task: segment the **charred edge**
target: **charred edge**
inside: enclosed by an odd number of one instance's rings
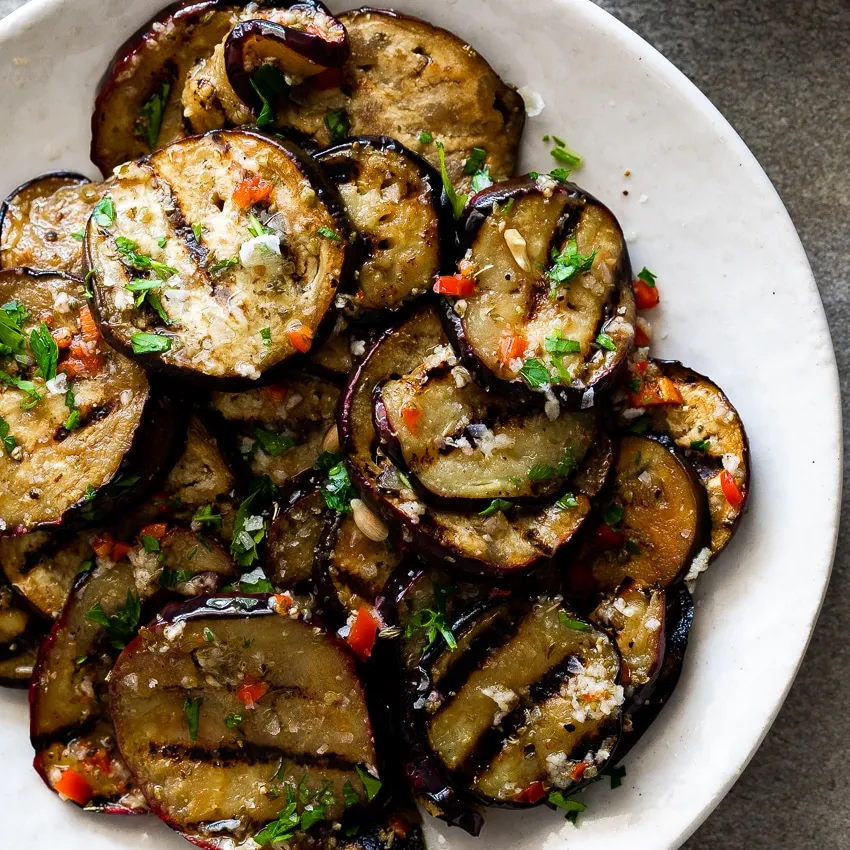
[[[38,756],[50,746],[54,744],[66,745],[79,738],[84,737],[94,730],[103,719],[102,713],[98,711],[80,723],[60,728],[47,733],[31,736],[31,743]]]
[[[86,415],[82,419],[79,427],[72,431],[67,430],[64,425],[58,427],[55,432],[53,438],[55,442],[62,442],[73,433],[77,433],[86,427],[96,423],[108,417],[115,409],[118,403],[112,399],[109,403],[95,407]]]
[[[320,756],[313,753],[292,752],[278,747],[260,745],[247,742],[240,746],[220,746],[214,749],[209,749],[202,746],[188,746],[181,744],[165,744],[151,741],[148,746],[148,754],[152,757],[159,757],[183,763],[187,760],[211,765],[217,767],[230,767],[238,765],[276,764],[282,761],[289,761],[301,767],[333,770],[354,773],[356,768],[355,763],[335,753],[328,753]]]

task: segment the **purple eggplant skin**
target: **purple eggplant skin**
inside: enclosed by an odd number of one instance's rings
[[[679,583],[666,590],[667,600],[665,616],[665,654],[659,673],[652,684],[641,691],[638,701],[624,707],[625,725],[619,742],[611,763],[620,763],[632,749],[655,720],[672,695],[678,682],[683,666],[694,616],[694,604],[691,595],[683,583]]]
[[[460,358],[478,383],[514,398],[521,403],[540,404],[540,394],[529,389],[521,377],[508,381],[498,378],[477,357],[463,327],[463,321],[446,298],[441,298],[441,316],[447,334]],[[515,177],[487,188],[472,197],[459,226],[459,243],[458,256],[463,257],[471,249],[481,227],[497,205],[503,205],[524,195],[538,191],[537,181],[527,175]],[[622,348],[617,359],[587,387],[576,388],[553,385],[552,390],[561,404],[568,409],[580,409],[583,395],[591,387],[596,394],[608,392],[615,384],[625,369],[633,344]],[[597,332],[604,332],[606,324],[617,315],[618,309],[625,309],[625,315],[634,316],[636,307],[632,285],[632,269],[627,247],[623,236],[623,252],[615,274],[619,284],[607,306]],[[573,183],[567,182],[556,186],[553,191],[567,194],[573,200],[602,206],[616,222],[616,217],[605,204]],[[551,236],[550,249],[556,247],[569,231],[573,218],[567,211]]]
[[[350,56],[350,47],[345,29],[339,22],[335,20],[334,32],[329,39],[318,34],[302,31],[268,20],[255,19],[238,23],[226,38],[224,46],[224,58],[228,81],[241,100],[257,110],[263,105],[251,82],[251,76],[245,67],[245,46],[253,40],[268,40],[276,43],[280,50],[294,54],[292,73],[315,73],[327,68],[341,66]],[[275,4],[281,8],[297,7],[331,16],[326,6],[316,0],[308,0],[308,2],[291,2]]]

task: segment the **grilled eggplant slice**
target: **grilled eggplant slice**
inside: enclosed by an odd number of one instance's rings
[[[104,346],[88,308],[82,281],[59,273],[41,273],[26,269],[0,271],[0,303],[4,305],[4,354],[0,356],[3,388],[0,392],[0,411],[6,431],[0,469],[0,528],[7,533],[24,533],[39,526],[95,523],[102,512],[143,496],[172,463],[178,430],[174,410],[152,394],[146,375],[136,364]]]
[[[429,290],[436,275],[448,272],[454,258],[454,223],[451,210],[444,202],[440,175],[431,165],[396,141],[386,137],[363,137],[335,146],[315,155],[333,182],[338,186],[347,213],[359,237],[362,258],[355,292],[339,294],[337,301],[344,299],[344,311],[351,316],[370,317],[377,311],[395,309]]]
[[[173,593],[189,596],[214,590],[221,578],[236,575],[232,561],[221,548],[194,535],[190,530],[174,527],[160,540],[147,536],[121,560],[99,559],[98,566],[75,586],[61,617],[42,648],[31,690],[31,737],[36,753],[35,766],[49,787],[62,791],[62,784],[56,785],[67,769],[76,772],[90,788],[88,799],[74,799],[80,805],[105,811],[140,812],[147,807],[116,747],[107,688],[108,675],[120,650],[135,635],[144,607],[156,607],[154,600]]]
[[[86,269],[93,270],[94,309],[103,332],[114,346],[139,360],[147,368],[220,386],[245,386],[298,351],[306,351],[348,270],[348,228],[335,191],[303,153],[291,146],[249,131],[223,131],[180,141],[140,162],[122,167],[109,194],[115,206],[114,222],[107,228],[90,219],[85,244]]]
[[[595,776],[607,765],[619,738],[624,694],[620,681],[620,658],[614,641],[555,599],[542,597],[532,602],[517,602],[489,608],[457,627],[457,648],[436,647],[409,678],[411,699],[421,728],[451,782],[486,803],[509,806],[534,804],[553,791],[567,795]]]
[[[385,451],[395,463],[407,470],[419,485],[425,500],[435,496],[438,505],[468,508],[483,501],[482,509],[495,499],[522,501],[555,498],[588,453],[597,435],[597,421],[593,412],[561,413],[553,419],[542,410],[533,411],[480,388],[458,362],[443,330],[431,322],[432,336],[422,327],[417,337],[420,359],[411,371],[397,378],[392,377],[375,389],[373,417]]]
[[[711,554],[716,557],[730,542],[749,497],[751,475],[748,439],[740,416],[723,391],[707,377],[674,361],[649,360],[635,379],[641,382],[641,390],[630,394],[629,417],[623,417],[621,408],[621,423],[627,427],[634,427],[633,415],[645,406],[645,422],[652,433],[668,438],[689,457],[707,492],[711,519]],[[653,390],[661,380],[666,381],[672,403],[652,404],[657,395]]]
[[[7,584],[3,583],[0,586],[0,686],[19,688],[28,687],[31,678],[39,647],[46,633],[46,626],[26,605],[24,601]]]
[[[82,175],[66,172],[51,172],[33,179],[14,190],[0,206],[0,268],[30,267],[43,270],[79,273],[82,268],[82,248],[81,237],[92,209],[101,196],[103,188]]]
[[[515,574],[550,558],[573,538],[590,512],[591,502],[604,483],[612,462],[610,441],[602,435],[568,485],[571,489],[556,501],[540,506],[508,510],[468,511],[452,511],[433,508],[419,500],[380,448],[377,431],[372,420],[373,388],[396,375],[409,373],[422,361],[422,339],[439,339],[440,325],[436,310],[427,306],[413,313],[410,317],[384,334],[361,364],[346,389],[339,412],[340,432],[345,463],[358,489],[392,522],[402,524],[407,536],[423,554],[448,559],[458,567],[484,576]]]
[[[647,586],[656,585],[666,588],[682,577],[699,552],[707,546],[709,528],[707,502],[704,490],[688,461],[676,451],[649,437],[629,434],[620,440],[612,497],[604,509],[602,522],[586,544],[584,557],[591,557],[593,578],[603,591],[613,592],[627,577]]]
[[[362,685],[356,676],[353,658],[338,639],[293,617],[277,615],[273,597],[211,597],[165,611],[163,618],[142,633],[121,655],[113,672],[110,690],[119,748],[156,813],[175,829],[204,846],[229,838],[239,843],[275,821],[290,797],[299,800],[298,811],[326,785],[331,793],[324,796],[323,819],[338,820],[343,813],[344,787],[364,801],[368,798],[360,772],[377,773],[375,748]]]
[[[341,392],[336,385],[317,377],[294,374],[275,384],[237,393],[214,393],[211,398],[212,407],[223,419],[239,452],[247,461],[253,476],[268,475],[277,486],[312,468],[321,451],[328,431],[335,428],[335,414]]]
[[[570,406],[593,407],[594,394],[609,387],[624,365],[634,342],[635,306],[629,257],[622,230],[610,210],[572,183],[558,183],[546,175],[534,180],[522,178],[498,184],[476,195],[465,219],[459,276],[475,282],[470,294],[452,303],[446,302],[446,326],[464,362],[485,385],[498,384],[525,400],[544,392]]]
[[[496,180],[512,175],[525,119],[524,104],[515,90],[506,85],[476,51],[453,34],[425,22],[390,11],[363,9],[338,15],[348,34],[352,54],[333,81],[325,73],[292,90],[290,99],[278,112],[278,120],[328,145],[348,136],[388,134],[427,159],[437,168],[439,162],[437,148],[426,136],[444,142],[449,176],[454,183],[469,187],[470,175],[463,170],[475,147],[487,152],[486,165]]]

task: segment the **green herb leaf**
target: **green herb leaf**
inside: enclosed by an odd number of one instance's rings
[[[317,823],[326,820],[326,808],[312,803],[310,807],[305,809],[301,816],[300,826],[303,831],[307,831]]]
[[[556,330],[552,336],[547,336],[544,341],[545,351],[552,354],[563,355],[577,353],[581,353],[581,345],[578,341],[562,338],[560,330]]]
[[[321,489],[328,508],[344,513],[351,512],[351,500],[358,496],[352,484],[347,470],[341,462],[328,470],[328,481]]]
[[[26,337],[22,329],[22,325],[29,317],[29,313],[18,301],[14,300],[0,308],[0,347],[2,347],[2,354],[11,355],[22,353]]]
[[[600,333],[596,338],[595,342],[602,348],[609,351],[616,351],[616,344],[608,334]]]
[[[165,82],[158,91],[151,95],[141,108],[141,114],[136,124],[137,129],[151,152],[156,149],[166,105],[171,91],[171,86],[170,82]]]
[[[207,525],[220,530],[222,526],[222,519],[221,514],[215,511],[213,505],[209,504],[198,508],[195,512],[192,518],[192,523],[196,523],[200,525]]]
[[[558,288],[566,284],[578,275],[587,271],[591,268],[597,252],[595,251],[590,255],[582,255],[578,250],[575,235],[568,240],[567,244],[560,253],[556,249],[552,250],[551,258],[553,263],[552,267],[546,271],[546,276],[549,278],[553,296]]]
[[[643,434],[648,431],[651,423],[650,417],[647,415],[643,415],[633,421],[629,429],[631,433],[638,434]]]
[[[513,206],[514,206],[516,199],[512,196],[502,207],[498,209],[497,214],[501,216],[506,216]]]
[[[340,463],[342,458],[340,454],[332,452],[324,451],[317,458],[314,464],[315,468],[321,471],[328,472]]]
[[[356,771],[364,786],[367,795],[367,799],[370,803],[380,791],[383,783],[377,778],[373,776],[359,765],[356,765]]]
[[[273,457],[278,457],[291,448],[298,445],[298,440],[291,436],[285,435],[257,426],[254,430],[254,436],[262,451],[267,455]]]
[[[164,249],[169,238],[165,236],[161,236],[156,239],[157,244],[160,248]]]
[[[192,224],[192,230],[195,241],[199,243],[202,241],[203,233],[204,229],[204,225],[199,223]]]
[[[429,650],[435,643],[441,636],[448,647],[453,652],[457,647],[457,642],[449,623],[446,611],[446,601],[449,595],[455,591],[454,587],[439,585],[434,586],[434,609],[421,609],[415,612],[409,621],[405,633],[406,637],[410,637],[418,630],[425,630],[427,634],[427,642],[423,651]]]
[[[608,768],[603,772],[610,777],[610,788],[614,790],[622,786],[623,782],[622,781],[627,774],[625,765],[621,765]]]
[[[556,143],[556,147],[550,152],[553,158],[563,163],[571,168],[576,168],[580,166],[582,162],[582,158],[576,154],[566,149],[564,142],[556,137],[552,137]]]
[[[701,440],[691,441],[690,446],[691,450],[702,451],[708,451],[710,444],[709,440]]]
[[[624,514],[624,508],[616,503],[609,504],[603,512],[603,520],[609,527],[614,528],[622,521]]]
[[[455,219],[459,219],[463,213],[468,199],[467,195],[457,193],[449,177],[446,162],[445,148],[442,142],[436,142],[439,154],[440,170],[444,194],[452,208]]]
[[[245,568],[258,558],[257,545],[265,538],[266,522],[262,514],[277,494],[277,488],[268,476],[264,476],[253,483],[249,495],[241,504],[236,514],[230,551],[239,566]]]
[[[504,512],[512,507],[512,502],[498,498],[491,501],[490,505],[479,513],[479,516],[484,516],[486,517],[491,516],[498,512]]]
[[[519,373],[526,382],[530,388],[536,388],[544,384],[551,383],[552,378],[548,370],[541,360],[534,358],[528,358],[524,363]]]
[[[557,469],[552,465],[541,463],[536,463],[528,470],[528,477],[530,481],[534,482],[550,480],[557,474]]]
[[[136,270],[145,271],[151,270],[164,280],[177,273],[177,269],[159,261],[153,260],[150,255],[139,253],[139,245],[134,241],[123,236],[118,236],[115,241],[117,250],[123,257],[122,262]]]
[[[11,455],[17,444],[17,440],[14,436],[10,435],[10,427],[7,421],[2,417],[0,417],[0,439],[7,455]]]
[[[317,229],[317,234],[322,236],[332,241],[337,242],[342,242],[342,238],[337,232],[326,226],[322,226]]]
[[[194,577],[194,573],[190,570],[175,570],[165,566],[160,574],[159,581],[159,585],[164,588],[170,589],[189,581]]]
[[[560,168],[555,168],[550,173],[550,177],[559,183],[565,183],[569,181],[571,173],[570,169]]]
[[[248,217],[249,221],[248,230],[251,236],[255,238],[270,233],[270,230],[264,226],[253,212],[249,212]]]
[[[482,169],[487,156],[487,151],[482,148],[474,147],[470,155],[466,161],[463,168],[463,174],[468,176],[473,175],[478,171]]]
[[[218,260],[210,266],[210,272],[213,274],[219,274],[222,272],[239,265],[239,257],[229,257],[224,260]]]
[[[254,581],[248,582],[243,579],[238,582],[238,592],[250,594],[259,593],[274,593],[274,586],[266,577],[258,578]]]
[[[434,138],[432,133],[424,131],[419,134],[419,142],[422,144],[430,144],[433,142]]]
[[[641,280],[651,287],[656,289],[656,284],[657,276],[644,266],[637,276]]]
[[[287,95],[290,87],[281,71],[272,65],[266,64],[258,67],[256,71],[252,74],[250,82],[252,87],[260,99],[262,104],[261,110],[257,118],[257,127],[264,130],[273,127],[276,122],[275,104],[283,97]]]
[[[575,496],[572,492],[568,492],[563,495],[555,502],[555,506],[561,510],[565,510],[569,508],[573,508],[578,506],[578,502]]]
[[[260,334],[263,341],[263,345],[270,346],[272,342],[271,330],[268,326],[260,330]]]
[[[329,139],[331,144],[339,143],[349,136],[350,132],[350,120],[346,109],[338,109],[325,116],[324,122],[329,134]]]
[[[91,268],[86,274],[84,279],[85,293],[86,298],[90,299],[93,298],[93,293],[90,285],[92,280],[96,275],[96,270]]]
[[[20,402],[20,408],[24,410],[28,410],[34,407],[42,400],[43,396],[37,389],[33,382],[16,378],[4,371],[0,369],[0,383],[17,389],[25,393],[26,398]]]
[[[189,734],[191,741],[196,741],[198,736],[200,709],[204,698],[200,697],[193,699],[186,697],[183,708],[186,717]]]
[[[558,612],[559,623],[564,626],[573,630],[583,632],[591,632],[593,627],[581,621],[573,619],[564,611],[562,610]]]
[[[158,295],[150,293],[147,299],[149,304],[154,310],[165,325],[169,325],[174,324],[166,312]]]
[[[107,637],[111,646],[116,649],[123,650],[128,642],[134,637],[141,617],[141,605],[140,600],[133,589],[128,591],[125,603],[117,608],[114,614],[107,615],[99,602],[86,613],[85,618],[105,627],[107,631]]]
[[[85,233],[81,231],[77,231],[79,232],[74,232],[69,235],[78,242],[83,242],[85,238]]]
[[[113,225],[116,217],[116,213],[114,203],[111,197],[105,195],[97,204],[93,209],[92,216],[96,224],[102,227],[109,227]]]
[[[214,633],[208,628],[204,628],[203,635],[206,642],[211,643],[215,642],[216,638]]]
[[[258,833],[254,836],[254,840],[258,845],[262,846],[287,840],[293,837],[300,821],[297,811],[297,799],[295,790],[288,782],[285,787],[287,800],[287,806],[279,812],[276,820],[269,823]]]
[[[570,799],[566,797],[560,792],[555,791],[550,793],[547,797],[547,801],[554,806],[568,812],[567,818],[575,824],[575,818],[571,818],[570,815],[577,815],[587,809],[586,805],[575,800]]]
[[[161,547],[159,541],[154,537],[150,535],[142,535],[140,540],[145,551],[149,553],[161,552]]]
[[[244,715],[235,712],[225,715],[224,722],[228,729],[234,729],[239,727],[244,721]]]
[[[488,167],[478,171],[472,176],[471,183],[471,187],[474,193],[480,192],[494,184]]]
[[[41,374],[45,381],[49,381],[56,377],[58,361],[58,346],[45,322],[41,322],[38,328],[31,331],[30,338],[30,346]]]
[[[170,337],[153,333],[139,332],[131,336],[132,351],[137,354],[158,353],[165,352],[171,349],[172,341]]]

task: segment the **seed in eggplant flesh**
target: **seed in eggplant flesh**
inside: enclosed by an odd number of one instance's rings
[[[357,807],[365,806],[379,784],[374,743],[362,685],[356,675],[352,656],[339,640],[295,618],[274,613],[274,598],[261,596],[214,596],[167,611],[165,618],[148,628],[121,654],[111,677],[110,696],[120,750],[147,796],[156,798],[156,814],[195,843],[230,838],[238,842],[253,836],[258,842],[307,829],[308,822],[339,820],[345,811],[346,787],[358,797]],[[201,702],[194,741],[183,706],[189,700]],[[245,718],[237,728],[225,719],[236,711]],[[314,800],[310,818],[303,806]],[[206,640],[205,630],[214,634],[214,642]]]
[[[315,77],[294,89],[292,99],[283,103],[278,115],[280,122],[317,139],[323,146],[342,140],[333,137],[335,122],[327,120],[342,113],[348,125],[343,135],[362,136],[389,133],[403,144],[428,159],[435,168],[439,166],[437,148],[432,142],[422,141],[423,131],[445,144],[449,179],[464,192],[470,188],[472,175],[464,174],[464,166],[475,148],[486,150],[486,163],[493,175],[501,179],[513,173],[525,118],[523,102],[514,89],[506,85],[483,58],[472,47],[450,32],[423,21],[390,11],[364,8],[339,14],[339,20],[347,30],[352,56],[343,64],[335,86],[324,77]],[[423,128],[423,116],[427,116],[427,128]]]
[[[525,792],[541,782],[545,794],[557,792],[567,795],[595,776],[610,762],[620,731],[624,692],[620,682],[620,657],[612,640],[555,599],[542,597],[531,603],[514,603],[492,608],[469,620],[457,637],[457,649],[432,653],[421,665],[427,687],[407,694],[415,703],[422,731],[453,784],[487,803],[521,806],[530,802]],[[579,629],[564,623],[579,623],[585,628]]]
[[[624,366],[634,341],[635,306],[628,253],[622,230],[610,210],[572,183],[560,184],[544,176],[537,179],[519,178],[493,186],[477,195],[464,220],[459,274],[475,279],[474,290],[462,299],[463,309],[449,303],[445,305],[447,328],[465,364],[484,382],[527,400],[546,392],[568,405],[583,408],[594,406],[594,394],[608,388]],[[518,259],[516,245],[521,238],[524,253]]]
[[[220,580],[235,575],[233,563],[221,547],[199,538],[187,529],[175,527],[158,539],[145,534],[117,563],[105,556],[92,571],[84,574],[73,590],[61,616],[40,651],[31,691],[31,739],[36,752],[35,767],[50,788],[65,796],[62,778],[68,770],[82,777],[88,788],[85,798],[70,796],[77,804],[110,812],[135,813],[146,811],[148,807],[116,745],[107,693],[108,677],[118,653],[135,635],[142,620],[143,608],[156,610],[168,598],[197,595],[215,590]]]
[[[136,364],[104,345],[88,307],[82,281],[63,274],[15,269],[0,271],[0,326],[4,338],[0,360],[0,412],[7,431],[0,459],[0,527],[4,533],[24,533],[41,526],[92,525],[101,514],[142,495],[153,486],[172,461],[179,431],[175,410],[153,395],[145,373]],[[52,315],[52,329],[40,320],[44,315]],[[74,428],[67,428],[70,413],[76,411]]]
[[[383,137],[366,137],[352,140],[314,155],[339,189],[347,213],[360,239],[362,258],[355,291],[337,296],[346,312],[356,317],[370,316],[374,311],[395,309],[430,290],[434,277],[449,270],[454,249],[454,224],[450,211],[443,203],[440,175],[427,162],[394,140]]]
[[[745,508],[751,484],[748,440],[740,415],[720,387],[707,377],[674,361],[650,359],[641,375],[636,377],[641,386],[652,386],[661,379],[671,382],[674,403],[646,406],[650,433],[667,437],[688,456],[707,492],[711,522],[711,556],[716,557],[730,542]],[[631,402],[642,401],[640,392],[632,394]],[[628,428],[632,422],[623,418],[620,408],[621,424]]]
[[[43,270],[79,273],[82,268],[82,237],[89,215],[102,194],[102,187],[92,183],[84,176],[66,172],[55,172],[42,175],[17,188],[6,199],[0,209],[0,268],[28,267]]]
[[[105,228],[90,218],[85,243],[86,268],[93,271],[94,310],[101,329],[112,344],[150,369],[224,389],[248,386],[271,368],[308,348],[339,287],[349,277],[349,232],[337,193],[307,156],[293,146],[249,131],[222,131],[177,142],[145,159],[119,168],[108,196],[115,205],[114,224]],[[316,235],[321,227],[331,228],[341,236],[339,243]],[[205,227],[203,242],[197,242],[192,224]]]
[[[589,560],[595,581],[602,590],[612,592],[628,577],[646,586],[656,585],[666,588],[683,576],[694,559],[708,543],[708,513],[705,492],[688,461],[674,450],[651,438],[637,435],[621,437],[618,449],[618,459],[614,479],[614,494],[603,514],[603,521],[590,536],[578,560]]]

